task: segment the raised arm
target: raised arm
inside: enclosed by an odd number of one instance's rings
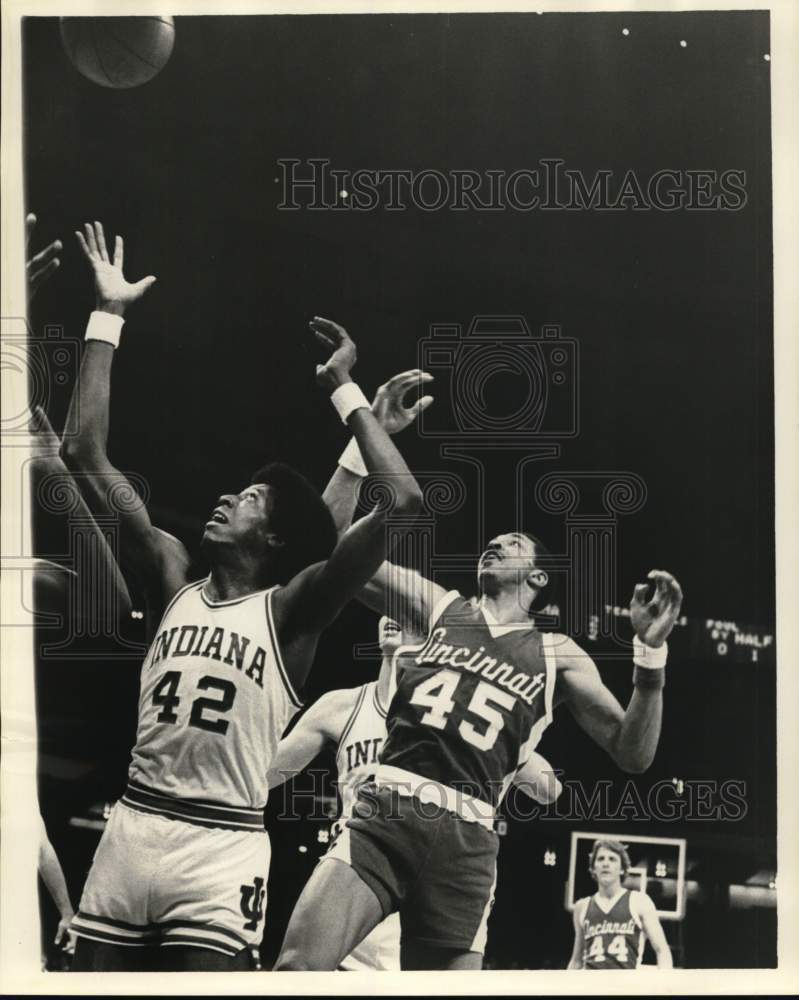
[[[308,708],[288,735],[283,737],[277,747],[268,772],[268,781],[270,790],[291,779],[305,768],[322,750],[328,742],[337,743],[352,709],[358,692],[358,688],[329,691]]]
[[[631,773],[643,773],[652,763],[659,739],[662,715],[662,691],[665,681],[665,642],[679,614],[683,592],[674,577],[664,571],[652,571],[648,577],[656,584],[652,600],[646,600],[647,584],[636,585],[631,605],[631,621],[638,641],[635,647],[634,691],[625,711],[605,686],[592,659],[572,640],[562,637],[556,651],[558,671],[556,689],[557,700],[566,703],[581,726],[614,760],[621,769]]]
[[[310,325],[318,340],[331,353],[328,362],[317,367],[317,380],[331,395],[331,399],[349,428],[353,431],[368,472],[375,475],[386,488],[386,501],[351,526],[341,538],[329,559],[304,569],[275,594],[274,608],[279,636],[284,647],[287,669],[295,682],[302,684],[310,667],[310,658],[320,632],[332,622],[346,603],[354,597],[375,573],[386,557],[386,526],[390,516],[400,516],[410,521],[416,516],[421,502],[420,490],[402,457],[371,411],[368,403],[351,379],[350,371],[356,360],[355,346],[346,331],[335,323],[316,317]]]
[[[79,532],[87,550],[95,553],[98,561],[96,566],[97,576],[92,585],[95,594],[97,580],[108,581],[108,589],[101,595],[107,607],[116,603],[120,619],[128,615],[131,608],[130,596],[122,574],[104,535],[97,526],[72,476],[60,456],[61,443],[42,408],[36,405],[31,425],[32,459],[31,464],[33,495],[38,506],[40,488],[53,478],[58,489],[69,489],[75,505],[73,512]],[[78,585],[77,573],[55,564],[41,561],[36,564],[34,580],[37,610],[63,614],[68,605],[67,592],[69,587]]]
[[[540,754],[533,752],[524,764],[517,772],[513,779],[513,784],[526,794],[541,804],[550,804],[558,798],[563,790],[563,786],[555,774],[550,763]]]
[[[360,601],[380,614],[386,614],[406,628],[425,634],[432,608],[446,591],[416,571],[385,561],[357,595]],[[405,397],[412,390],[432,381],[433,375],[414,369],[395,375],[379,388],[371,405],[372,413],[387,434],[393,435],[407,427],[434,401],[432,395],[424,395],[411,405],[405,405]],[[323,494],[340,534],[348,529],[356,508],[359,491],[366,469],[354,439],[340,458],[336,469]]]
[[[409,391],[433,380],[433,376],[416,369],[403,372],[394,376],[378,388],[371,405],[371,411],[386,433],[393,436],[410,425],[433,401],[433,396],[425,395],[409,406],[405,405],[404,400]],[[323,498],[331,513],[339,536],[349,528],[356,509],[361,482],[366,473],[366,468],[354,439],[343,454],[323,494]]]
[[[77,431],[64,439],[62,454],[68,467],[81,475],[79,481],[94,511],[118,515],[120,531],[120,557],[123,567],[135,572],[146,592],[148,602],[157,612],[186,581],[188,557],[182,546],[177,559],[173,548],[164,545],[163,536],[153,527],[146,508],[125,476],[109,460],[107,452],[111,370],[123,317],[128,307],[142,296],[156,279],[151,276],[130,284],[124,277],[122,268],[124,250],[122,237],[116,237],[113,255],[108,256],[102,224],[85,225],[85,234],[75,233],[94,275],[97,307],[90,320],[80,371],[71,402],[69,424]]]

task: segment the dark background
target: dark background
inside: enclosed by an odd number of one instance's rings
[[[80,77],[63,53],[55,19],[27,19],[24,34],[27,209],[38,213],[37,246],[59,235],[67,246],[59,273],[39,295],[30,316],[36,337],[51,323],[80,340],[93,302],[90,278],[74,243],[73,229],[92,218],[125,235],[127,276],[158,275],[158,283],[130,315],[115,371],[110,453],[117,464],[147,478],[155,520],[196,547],[202,523],[219,493],[240,489],[264,458],[285,458],[323,486],[347,437],[312,379],[316,357],[304,325],[316,313],[346,324],[359,345],[358,380],[367,391],[417,361],[418,346],[433,323],[468,323],[477,314],[521,314],[533,329],[555,322],[580,348],[580,434],[539,472],[629,470],[645,480],[648,496],[642,511],[620,520],[616,602],[623,604],[650,567],[669,568],[682,582],[689,618],[734,620],[774,631],[770,116],[767,12],[697,13],[454,15],[177,18],[173,58],[154,81],[131,91],[102,89]],[[672,825],[665,835],[686,836],[704,897],[689,903],[684,959],[690,965],[765,965],[775,959],[774,910],[731,911],[726,887],[775,866],[775,691],[772,665],[724,662],[683,648],[675,637],[660,750],[641,787],[666,778],[746,781],[748,810],[740,821]],[[327,157],[336,169],[519,169],[553,156],[588,174],[700,169],[745,171],[748,202],[740,211],[342,212],[279,211],[278,158]],[[120,792],[136,722],[136,661],[113,662],[41,660],[38,672],[43,807],[58,849],[72,858],[68,877],[78,892],[89,854],[65,825],[68,817]],[[495,964],[563,965],[569,954],[569,918],[561,908],[569,823],[508,825],[487,957]],[[371,678],[375,661],[352,662],[352,643],[372,640],[375,621],[366,611],[349,607],[321,645],[309,695]],[[296,830],[276,827],[266,950],[273,949],[314,854],[298,857]],[[541,748],[571,778],[625,780],[566,716],[559,713]],[[514,454],[485,457],[491,502],[487,535],[514,526],[511,491]],[[485,536],[475,537],[473,496],[461,511],[438,518],[436,538],[442,552],[476,559]],[[441,457],[438,444],[409,430],[398,440],[412,467],[458,472],[474,490],[468,467]],[[519,525],[542,535],[555,553],[565,546],[564,521],[527,505]],[[55,427],[63,425],[70,385],[53,387],[46,405]],[[629,692],[628,667],[599,662],[608,683],[625,700]],[[496,406],[515,387],[510,373],[489,386]],[[556,869],[541,867],[544,841],[560,844]],[[470,593],[472,572],[441,579]],[[628,832],[664,833],[652,822],[627,826]],[[41,555],[64,551],[48,539]]]

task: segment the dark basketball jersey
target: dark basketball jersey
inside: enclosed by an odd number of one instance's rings
[[[431,617],[431,629],[426,643],[414,649],[403,647],[394,655],[397,667],[396,690],[390,704],[387,722],[388,735],[380,756],[381,765],[402,769],[457,789],[497,806],[519,766],[524,763],[551,719],[555,669],[554,651],[548,635],[538,632],[532,625],[490,626],[478,602],[451,591],[443,598]]]
[[[625,889],[608,912],[599,907],[596,894],[576,905],[583,905],[585,911],[581,921],[583,929],[583,967],[587,969],[635,969],[640,965],[644,943],[644,937],[637,905],[637,894]]]

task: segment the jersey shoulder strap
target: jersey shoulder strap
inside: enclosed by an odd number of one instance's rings
[[[434,606],[431,612],[428,627],[428,631],[432,629],[446,610],[457,598],[463,597],[457,590],[450,590],[442,596]]]
[[[634,890],[628,890],[628,905],[630,913],[636,924],[639,928],[642,927],[641,912],[641,892]]]
[[[357,691],[357,695],[351,710],[339,737],[336,752],[337,757],[345,743],[351,729],[360,711],[366,696],[368,685],[362,685]]]

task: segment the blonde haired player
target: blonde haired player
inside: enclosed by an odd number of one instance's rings
[[[374,779],[379,762],[379,754],[387,735],[386,719],[389,700],[395,689],[394,674],[401,666],[403,654],[420,647],[425,639],[402,632],[395,621],[383,615],[379,622],[378,641],[383,656],[377,680],[354,688],[328,692],[311,706],[292,731],[278,746],[269,775],[270,789],[290,779],[310,763],[327,744],[335,745],[341,812],[333,828],[337,837],[351,817],[359,789]],[[400,919],[398,913],[392,913],[374,928],[339,964],[341,970],[400,971]],[[563,789],[544,757],[534,752],[516,775],[515,784],[542,804],[554,801]],[[479,946],[481,951],[485,944],[485,929]],[[341,919],[341,913],[331,914],[331,919]]]
[[[575,941],[568,969],[637,969],[641,964],[645,939],[649,940],[656,955],[658,969],[672,968],[672,956],[653,902],[645,892],[624,889],[621,882],[631,866],[627,850],[619,841],[598,839],[593,846],[589,862],[589,871],[597,883],[597,891],[593,896],[580,899],[575,905],[573,913]]]

